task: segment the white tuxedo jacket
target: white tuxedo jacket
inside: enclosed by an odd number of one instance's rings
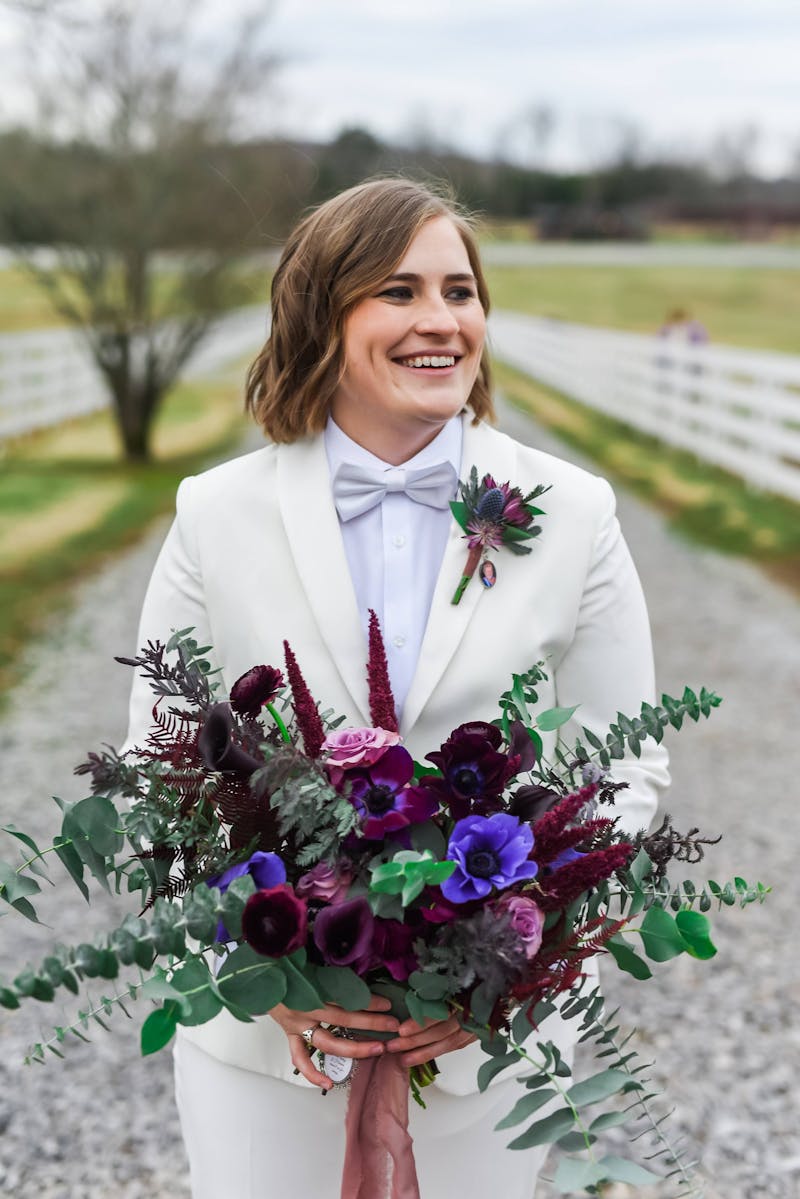
[[[524,557],[503,549],[491,554],[497,569],[497,585],[489,591],[474,577],[457,607],[450,602],[468,553],[462,532],[454,520],[434,594],[417,670],[406,702],[400,732],[416,759],[437,748],[458,723],[498,716],[497,700],[513,675],[544,659],[550,680],[539,688],[542,707],[579,704],[576,720],[602,735],[618,711],[635,715],[642,700],[654,701],[654,681],[648,619],[639,581],[616,520],[614,496],[607,482],[563,461],[522,444],[465,414],[461,479],[473,466],[527,492],[540,482],[553,487],[542,499],[541,534]],[[288,639],[315,698],[357,726],[369,724],[366,673],[367,648],[345,557],[322,437],[261,449],[182,482],[177,495],[177,515],[157,561],[144,603],[138,643],[167,638],[173,629],[194,626],[199,643],[212,645],[226,691],[240,675],[258,662],[283,667],[282,641]],[[283,1031],[267,1016],[243,1025],[224,1011],[210,1023],[182,1033],[214,1057],[237,1066],[308,1085],[294,1076]],[[640,759],[615,765],[614,776],[629,783],[616,805],[629,832],[648,825],[668,779],[666,750],[646,741]],[[475,1092],[475,1074],[483,1056],[476,1045],[442,1057],[437,1085],[452,1094]],[[127,747],[144,740],[154,699],[144,679],[133,685]],[[573,1027],[552,1016],[540,1034],[569,1045]],[[552,749],[554,734],[545,737],[545,751]]]

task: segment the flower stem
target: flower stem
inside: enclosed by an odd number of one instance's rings
[[[273,704],[269,703],[266,706],[274,721],[279,731],[284,742],[291,745],[291,739],[285,723],[277,711]]]
[[[452,605],[457,605],[460,601],[464,592],[476,569],[482,553],[482,546],[479,545],[470,549],[467,560],[464,572],[451,601]]]

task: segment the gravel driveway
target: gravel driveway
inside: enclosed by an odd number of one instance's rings
[[[640,985],[607,968],[607,993],[640,1028],[640,1048],[658,1059],[652,1076],[668,1088],[677,1109],[672,1125],[704,1160],[708,1199],[790,1199],[800,1193],[800,1144],[796,1116],[796,1085],[800,1075],[799,980],[790,903],[796,851],[793,744],[800,663],[800,612],[793,598],[749,566],[691,546],[670,533],[659,516],[621,493],[620,514],[649,598],[661,688],[675,694],[684,684],[713,686],[726,700],[706,725],[692,726],[673,742],[674,789],[668,806],[680,828],[695,824],[725,834],[708,867],[720,881],[735,873],[776,887],[766,906],[717,917],[715,936],[721,952],[711,966],[686,959],[672,964],[659,984]],[[0,1195],[28,1199],[187,1199],[187,1174],[171,1092],[171,1062],[167,1053],[144,1061],[138,1055],[137,1024],[115,1014],[113,1036],[96,1029],[93,1047],[72,1043],[65,1061],[25,1069],[20,1062],[27,1045],[74,1015],[75,1006],[55,1004],[10,1015],[0,1008]],[[78,798],[84,791],[70,769],[99,739],[119,743],[124,731],[128,670],[112,662],[112,654],[133,651],[137,614],[151,564],[164,532],[164,525],[76,591],[74,608],[28,654],[25,674],[0,725],[0,817],[45,839],[57,829],[57,809],[48,799],[56,787],[64,797]],[[64,889],[41,906],[65,938],[82,938],[111,919],[104,906],[88,909],[77,891]],[[0,924],[0,975],[26,952],[37,960],[48,947],[49,934],[12,914]],[[560,452],[528,419],[504,409],[504,427],[519,437]]]

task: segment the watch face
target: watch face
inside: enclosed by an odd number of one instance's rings
[[[322,1070],[336,1085],[342,1085],[348,1081],[352,1073],[355,1063],[355,1059],[338,1055],[323,1055]]]

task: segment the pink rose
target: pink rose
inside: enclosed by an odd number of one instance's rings
[[[524,896],[512,896],[504,898],[497,908],[509,915],[511,925],[525,945],[526,955],[529,959],[535,957],[541,945],[545,914],[534,901]]]
[[[305,899],[314,899],[334,904],[344,901],[353,877],[351,871],[346,867],[333,867],[324,862],[319,862],[309,871],[298,879],[295,890],[298,895]]]
[[[379,728],[349,728],[330,733],[323,742],[322,749],[326,754],[326,769],[332,784],[338,788],[341,784],[346,770],[356,768],[367,767],[379,760],[387,749],[399,743],[400,739],[399,734]]]

